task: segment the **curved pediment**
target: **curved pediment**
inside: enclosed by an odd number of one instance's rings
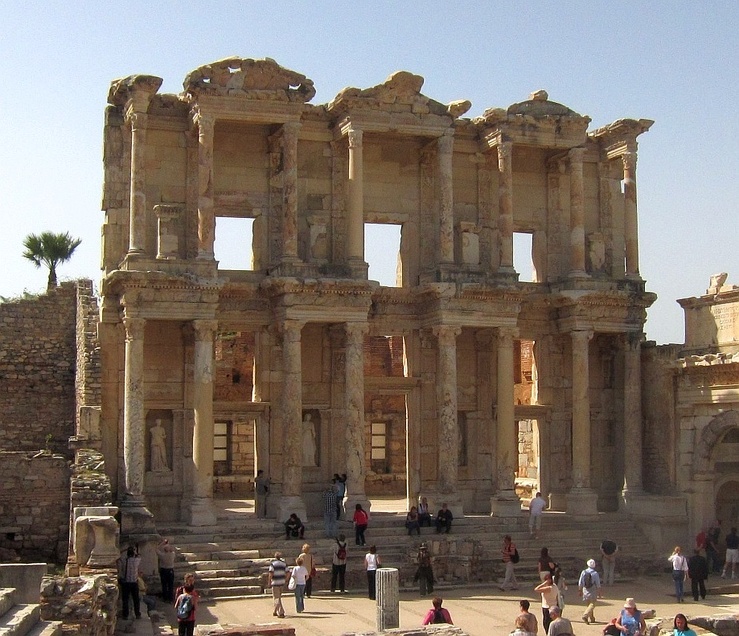
[[[262,100],[301,102],[308,102],[315,96],[314,82],[304,75],[280,66],[275,60],[268,58],[258,59],[231,57],[199,67],[188,74],[183,83],[184,93],[190,97],[202,95],[231,96]]]
[[[116,106],[123,106],[136,97],[140,97],[147,102],[160,89],[163,79],[155,76],[145,75],[132,75],[127,77],[118,79],[112,81],[109,90],[107,100],[109,104]]]

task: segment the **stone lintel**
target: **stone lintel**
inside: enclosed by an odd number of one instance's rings
[[[255,124],[282,124],[290,122],[300,122],[306,108],[305,104],[265,100],[248,100],[225,96],[201,95],[191,103],[202,115],[211,116],[218,122],[235,122]]]

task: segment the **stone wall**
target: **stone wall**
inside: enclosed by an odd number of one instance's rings
[[[92,280],[78,280],[77,285],[76,312],[76,371],[75,390],[77,406],[99,406],[101,402],[101,375],[100,346],[97,336],[98,308],[97,299],[94,294]],[[79,418],[79,408],[76,414]]]
[[[68,542],[69,488],[70,470],[67,460],[61,455],[20,451],[0,451],[0,548],[11,551],[5,556],[16,554],[22,561],[66,562]]]

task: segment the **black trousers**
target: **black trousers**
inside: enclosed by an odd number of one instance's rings
[[[122,606],[123,618],[128,618],[129,614],[129,599],[133,598],[133,606],[135,615],[138,619],[141,616],[139,591],[137,582],[130,583],[132,582],[119,581],[122,595]]]
[[[697,601],[699,598],[699,592],[701,599],[705,599],[706,595],[705,580],[701,579],[691,578],[691,589],[694,600]]]
[[[173,596],[174,590],[174,569],[168,568],[160,568],[159,572],[162,590],[162,598],[166,601],[174,602]]]
[[[342,592],[346,591],[345,584],[346,564],[340,565],[332,564],[331,587],[331,591],[334,592],[337,588],[338,583],[338,589]]]
[[[368,597],[371,601],[376,599],[376,570],[367,570],[368,590]]]

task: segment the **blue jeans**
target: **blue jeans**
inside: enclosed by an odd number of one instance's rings
[[[681,570],[673,570],[672,574],[675,587],[676,596],[678,601],[682,601],[684,594],[684,583],[685,573]]]
[[[295,599],[296,611],[301,614],[304,610],[304,603],[305,585],[297,585],[294,591]]]
[[[325,532],[327,537],[332,538],[336,538],[337,534],[337,519],[335,514],[333,511],[329,513],[324,512],[324,518]]]

